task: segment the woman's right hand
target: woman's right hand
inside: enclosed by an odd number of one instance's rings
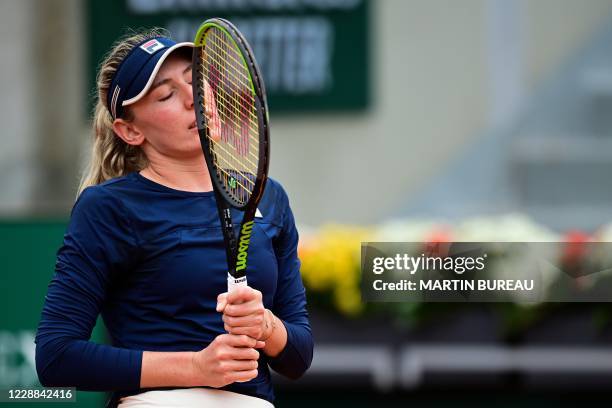
[[[258,364],[259,353],[256,349],[265,347],[265,343],[244,335],[221,334],[214,339],[207,347],[200,351],[194,353],[192,361],[197,383],[217,388],[236,382],[246,382],[256,377],[258,372],[257,368]]]

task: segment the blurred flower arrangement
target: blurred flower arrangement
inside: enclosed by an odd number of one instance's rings
[[[548,255],[553,256],[566,266],[573,267],[579,264],[582,269],[586,264],[593,268],[600,268],[604,265],[612,265],[612,252],[604,251],[596,256],[587,250],[586,245],[591,242],[612,242],[612,225],[603,227],[592,235],[577,230],[560,234],[539,225],[522,214],[510,214],[505,216],[471,218],[454,224],[442,220],[406,219],[393,220],[377,226],[327,225],[317,229],[300,228],[299,256],[302,263],[302,277],[308,292],[309,300],[327,312],[336,314],[345,318],[360,318],[372,312],[391,312],[390,317],[414,323],[427,314],[429,308],[438,310],[445,305],[447,309],[456,309],[457,304],[397,303],[362,303],[360,288],[361,272],[361,243],[366,242],[557,242],[563,243],[550,249],[560,252]],[[511,330],[522,327],[549,308],[550,304],[524,303],[519,295],[513,303],[498,304],[494,305],[501,310]],[[504,262],[509,263],[515,271],[522,267],[524,260],[518,256],[504,258]],[[605,279],[606,274],[588,275],[585,284],[593,285],[599,275]],[[556,275],[551,274],[546,285],[550,286],[555,283]],[[507,275],[498,278],[508,279]]]
[[[368,241],[373,230],[369,228],[343,225],[328,225],[317,231],[309,231],[305,233],[302,228],[298,251],[302,266],[302,278],[307,289],[316,294],[330,296],[333,307],[341,314],[347,316],[357,316],[365,310],[364,305],[361,301],[360,285],[360,256],[361,242]]]

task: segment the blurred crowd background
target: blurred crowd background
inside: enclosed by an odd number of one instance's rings
[[[294,384],[279,379],[279,407],[350,402],[355,406],[387,405],[490,405],[494,400],[508,406],[553,404],[570,406],[606,396],[612,372],[612,318],[608,304],[476,305],[413,304],[365,305],[359,297],[360,241],[419,241],[451,239],[481,241],[611,241],[612,209],[612,0],[154,0],[0,0],[0,124],[0,261],[0,388],[36,385],[32,341],[46,289],[91,142],[90,119],[96,63],[126,28],[165,26],[180,40],[192,39],[199,22],[215,15],[232,19],[246,34],[262,67],[270,97],[272,152],[270,175],[285,185],[301,233],[300,251],[317,343],[312,370]],[[79,393],[80,406],[101,406],[102,394]],[[104,342],[103,329],[98,326],[93,337]]]

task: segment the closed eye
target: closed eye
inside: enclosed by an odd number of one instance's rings
[[[168,95],[158,100],[160,101],[160,102],[168,100],[172,96],[174,92],[170,92]]]

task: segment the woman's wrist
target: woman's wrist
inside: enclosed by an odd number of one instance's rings
[[[197,383],[196,379],[200,377],[202,371],[200,367],[199,363],[197,360],[197,352],[191,352],[192,356],[191,361],[191,366],[190,373],[189,377],[193,379],[195,384],[196,381]]]
[[[260,338],[261,341],[265,341],[269,339],[273,335],[276,328],[276,318],[272,312],[268,309],[265,309],[264,314],[264,329],[263,333],[262,338]]]
[[[282,320],[274,315],[271,311],[267,312],[269,318],[268,323],[268,332],[265,332],[266,336],[264,341],[265,345],[263,349],[264,354],[270,357],[276,357],[285,348],[287,341],[287,330]]]

